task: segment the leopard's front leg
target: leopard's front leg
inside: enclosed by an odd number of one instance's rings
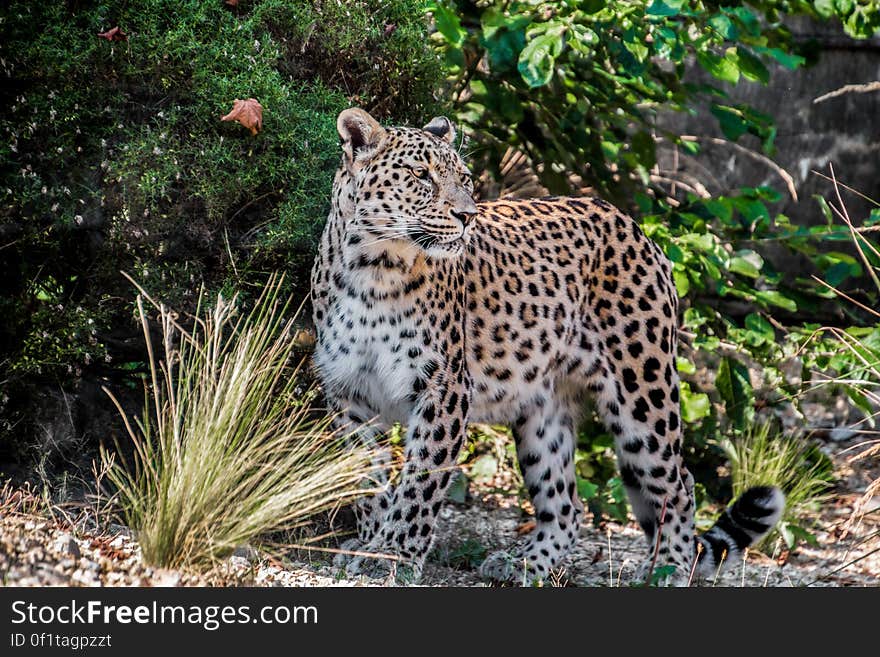
[[[353,505],[357,526],[357,537],[350,538],[341,543],[342,552],[336,555],[334,562],[335,566],[343,567],[351,560],[353,554],[362,550],[373,538],[380,528],[384,515],[384,509],[388,508],[391,486],[388,480],[388,473],[391,462],[390,451],[382,439],[391,428],[388,424],[380,420],[376,411],[371,408],[361,399],[350,397],[334,398],[333,406],[339,409],[333,416],[333,427],[353,444],[369,449],[372,456],[372,469],[362,483],[366,495],[357,499]]]
[[[445,493],[453,473],[457,456],[465,438],[470,396],[470,383],[464,368],[462,351],[458,349],[447,362],[439,366],[428,379],[426,388],[419,396],[409,417],[405,448],[405,463],[399,484],[391,492],[388,506],[379,530],[365,549],[378,555],[393,555],[395,559],[376,557],[358,557],[349,563],[346,570],[349,575],[385,576],[393,571],[403,579],[418,579],[433,539],[434,526],[445,497]]]

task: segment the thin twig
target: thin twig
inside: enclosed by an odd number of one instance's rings
[[[309,551],[312,550],[336,554],[342,554],[359,557],[381,558],[393,561],[400,561],[399,555],[352,550],[348,550],[339,548],[332,548],[292,543],[284,543],[285,547]]]
[[[643,586],[648,587],[653,579],[653,575],[657,560],[659,555],[660,545],[662,537],[662,531],[665,521],[667,506],[667,497],[664,497],[663,504],[657,529],[657,535],[651,563],[647,578],[643,585]]]
[[[815,104],[849,93],[864,93],[880,91],[880,81],[874,81],[866,84],[849,84],[815,98],[812,102]]]
[[[837,184],[850,192],[855,194],[860,197],[876,206],[880,207],[880,202],[879,202],[859,191],[838,181]],[[811,173],[815,174],[828,181],[833,182],[832,178],[814,169],[811,169]],[[866,230],[863,228],[859,230]]]
[[[872,555],[880,551],[880,547],[877,547],[855,559],[807,583],[805,586],[810,586],[855,564]]]
[[[700,557],[703,551],[703,547],[701,542],[697,541],[696,544],[695,557],[691,569],[687,583],[687,587],[690,587],[693,581],[696,572]]]
[[[880,317],[880,312],[877,311],[856,300],[815,275],[810,276],[819,283],[831,290],[841,297],[877,317]]]
[[[734,142],[725,140],[715,137],[710,137],[709,140],[712,144],[727,146],[753,159],[762,163],[776,172],[785,183],[788,189],[789,194],[794,201],[798,201],[798,197],[794,180],[792,176],[783,168],[771,159],[758,152],[752,150]]]
[[[831,206],[846,224],[850,230],[853,240],[863,262],[875,285],[876,289],[880,289],[880,281],[874,269],[863,250],[862,241],[871,249],[876,256],[880,257],[880,252],[865,238],[855,230],[845,205],[842,200],[833,165],[829,163],[829,168],[838,202],[841,205],[839,210],[832,205]]]

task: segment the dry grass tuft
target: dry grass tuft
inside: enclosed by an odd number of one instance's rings
[[[183,328],[172,311],[151,299],[141,288],[136,302],[149,353],[151,377],[145,413],[132,424],[114,398],[136,451],[132,468],[118,462],[107,451],[102,453],[109,481],[116,487],[114,498],[126,523],[135,531],[146,562],[163,567],[209,567],[262,534],[295,528],[320,511],[326,511],[364,491],[359,487],[370,467],[369,454],[362,448],[350,448],[341,437],[328,430],[330,419],[312,420],[296,388],[296,377],[290,366],[294,344],[293,318],[285,318],[291,306],[278,300],[281,279],[272,278],[249,314],[239,316],[235,302],[218,297],[212,309],[205,308],[203,296],[191,330]],[[156,308],[163,338],[158,354],[151,340],[143,298]]]

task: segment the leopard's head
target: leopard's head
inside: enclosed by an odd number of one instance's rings
[[[436,117],[422,129],[382,126],[365,111],[354,108],[343,111],[338,117],[337,126],[343,150],[342,163],[334,184],[334,199],[348,220],[349,242],[365,249],[419,249],[434,259],[459,256],[467,246],[478,210],[474,201],[471,175],[453,144],[457,132],[447,117]]]

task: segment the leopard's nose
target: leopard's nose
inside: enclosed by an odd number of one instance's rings
[[[451,210],[449,215],[461,222],[462,225],[466,227],[471,224],[476,217],[478,212],[468,212],[457,210]]]

